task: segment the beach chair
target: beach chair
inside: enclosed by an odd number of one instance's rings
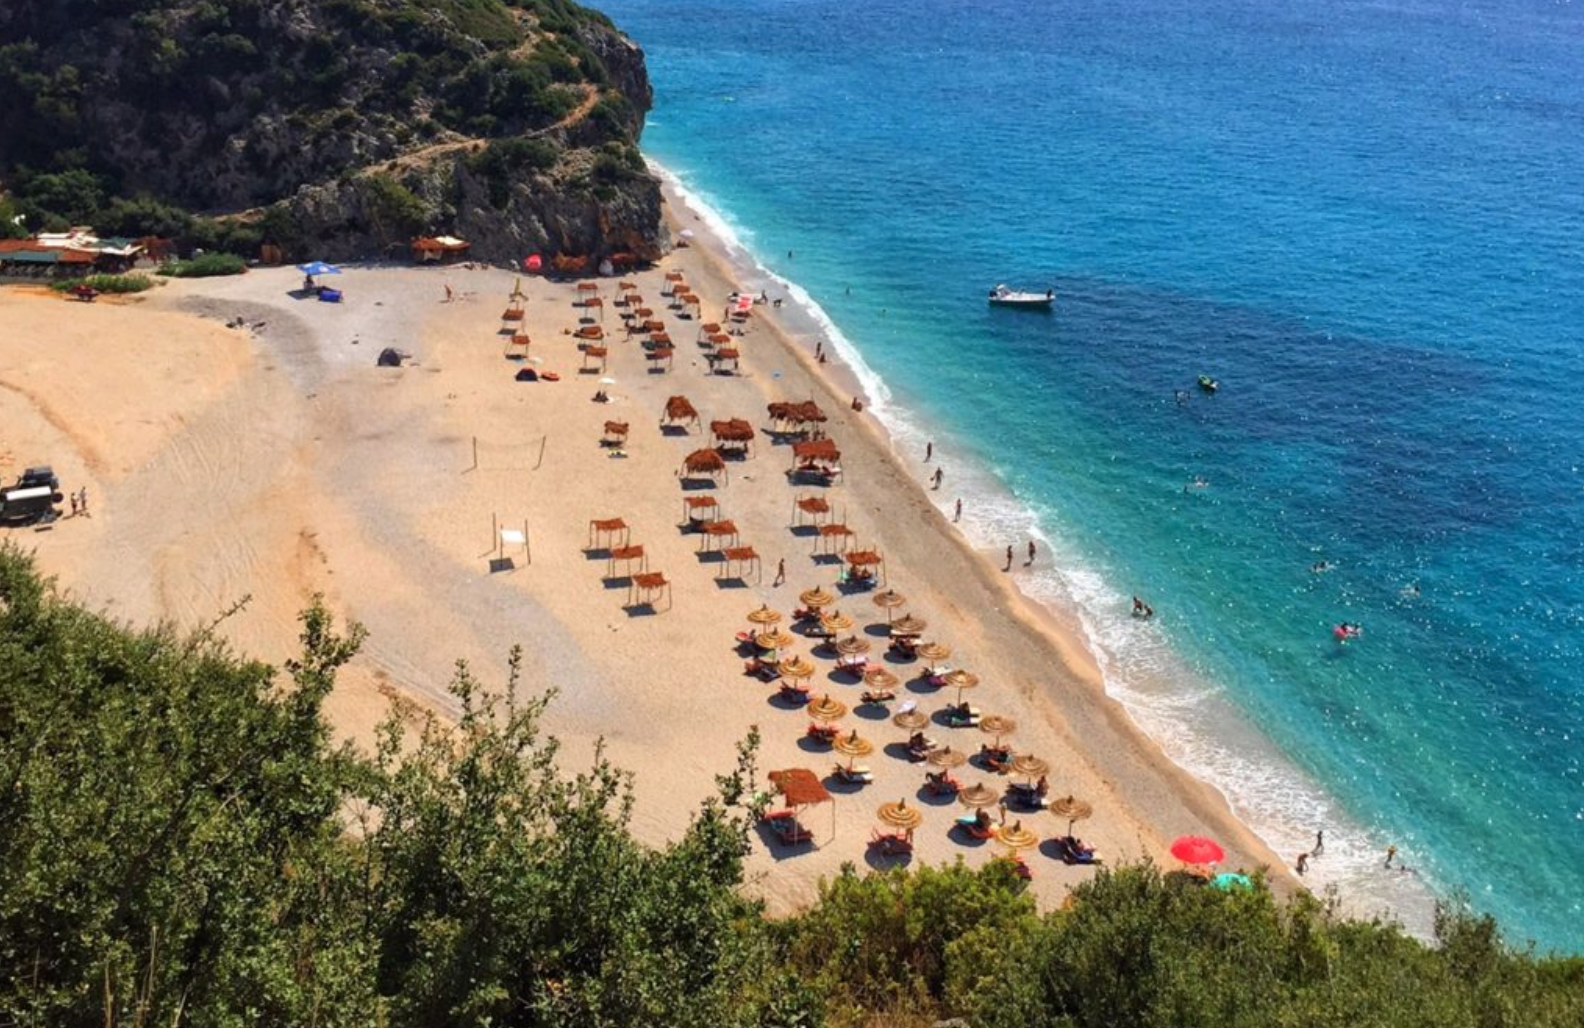
[[[884,833],[875,829],[871,831],[870,846],[879,849],[882,855],[889,856],[910,856],[913,852],[913,842],[902,832]]]
[[[894,700],[896,695],[895,690],[890,689],[865,690],[861,695],[862,702],[868,704],[882,704]]]
[[[834,725],[823,723],[815,723],[809,725],[806,730],[806,735],[816,742],[826,745],[833,743],[840,730]]]
[[[994,826],[990,824],[983,824],[975,815],[966,815],[955,818],[955,824],[970,838],[977,841],[985,841],[994,837]]]
[[[812,841],[813,837],[812,833],[799,823],[794,812],[788,808],[767,813],[763,819],[777,840],[784,845],[792,845]]]
[[[1009,785],[1008,798],[1011,804],[1023,809],[1036,810],[1044,809],[1047,804],[1047,799],[1040,794],[1035,786],[1029,783],[1014,782]]]
[[[961,785],[947,770],[939,773],[926,773],[926,788],[933,795],[955,795],[960,791]]]
[[[839,780],[845,783],[855,785],[864,785],[871,784],[873,780],[872,771],[867,766],[859,765],[848,766],[837,764],[834,773]]]
[[[1010,769],[1014,755],[1010,747],[985,744],[981,746],[980,752],[984,765],[991,770],[999,774],[1006,774]]]
[[[788,681],[783,681],[780,686],[780,696],[789,702],[800,705],[810,703],[811,696],[809,686]]]
[[[1081,840],[1071,836],[1066,836],[1053,839],[1059,857],[1068,865],[1091,865],[1101,863],[1094,847],[1084,845]]]

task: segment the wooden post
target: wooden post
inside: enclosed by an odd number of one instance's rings
[[[525,556],[525,560],[528,565],[532,564],[531,547],[526,518],[523,522],[523,532]]]

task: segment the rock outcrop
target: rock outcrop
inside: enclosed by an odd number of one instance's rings
[[[47,220],[110,220],[122,232],[141,212],[171,209],[217,217],[230,233],[333,259],[384,255],[419,234],[450,233],[468,238],[481,259],[514,260],[529,252],[654,257],[666,246],[657,184],[637,156],[636,145],[652,96],[641,50],[600,15],[564,0],[227,0],[9,0],[0,6],[0,96],[25,102],[0,103],[0,176],[23,211]]]

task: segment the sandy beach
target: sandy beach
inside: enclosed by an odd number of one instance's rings
[[[883,553],[886,583],[982,683],[966,697],[982,711],[1015,718],[1014,748],[1050,761],[1051,796],[1079,795],[1096,811],[1078,830],[1108,860],[1166,856],[1175,835],[1208,834],[1225,844],[1232,868],[1282,864],[1231,815],[1222,797],[1169,762],[1110,698],[1072,625],[1021,598],[998,553],[974,552],[928,499],[927,467],[897,454],[868,414],[850,410],[854,380],[837,364],[817,365],[809,344],[780,330],[771,305],[757,306],[741,341],[742,374],[710,374],[698,322],[716,320],[735,284],[714,240],[690,220],[698,238],[655,268],[628,276],[676,341],[673,366],[660,372],[622,328],[615,278],[595,279],[604,308],[579,308],[577,285],[485,269],[352,267],[335,281],[347,298],[337,306],[294,295],[302,277],[293,268],[259,269],[235,278],[171,282],[137,297],[81,305],[29,287],[0,287],[0,315],[11,329],[0,342],[0,475],[51,462],[68,492],[87,487],[90,515],[0,534],[37,552],[40,565],[80,599],[133,622],[209,623],[247,596],[222,629],[241,651],[277,661],[293,652],[296,613],[316,591],[371,634],[329,706],[338,731],[364,741],[395,694],[445,712],[456,660],[498,684],[510,646],[522,644],[528,688],[560,690],[548,720],[575,767],[602,738],[615,762],[636,774],[635,832],[650,843],[675,838],[753,724],[762,731],[761,770],[806,766],[825,778],[840,756],[803,738],[809,718],[745,670],[734,636],[762,603],[789,617],[804,589],[837,590],[838,564],[815,559],[816,540],[791,529],[794,497],[821,494],[856,534],[856,547]],[[801,638],[792,649],[818,666],[813,688],[854,709],[838,722],[874,742],[873,783],[860,789],[833,784],[834,806],[808,816],[818,845],[784,850],[764,835],[752,856],[753,886],[778,911],[810,901],[820,878],[864,860],[877,805],[904,797],[925,809],[914,860],[986,862],[1000,849],[947,832],[962,805],[923,792],[925,766],[896,755],[907,736],[880,707],[860,707],[858,680],[834,673],[834,657]],[[830,416],[825,430],[841,450],[842,480],[830,489],[789,484],[790,448],[770,438],[767,402],[811,399]],[[630,591],[589,548],[591,520],[621,517],[672,591],[656,612],[624,609]],[[763,575],[724,581],[697,534],[682,532],[684,495],[713,495],[763,561]],[[750,459],[730,462],[727,482],[688,493],[677,474],[685,454],[710,445],[709,421],[743,417],[759,430]],[[1049,906],[1092,870],[1065,866],[1042,849],[1028,852],[1036,894]],[[883,663],[885,613],[862,591],[838,602]],[[501,315],[519,281],[533,364],[508,359]],[[886,664],[905,681],[897,697],[933,714],[956,694],[914,683],[923,662]],[[666,273],[679,271],[702,300],[702,318],[680,318],[662,296]],[[607,331],[608,367],[585,367],[573,333],[587,316]],[[686,395],[704,420],[682,435],[660,430],[665,401]],[[527,527],[529,549],[505,547],[514,567],[492,569],[500,528]],[[985,734],[932,724],[930,734],[974,754]],[[608,419],[631,425],[621,457],[599,443]],[[1002,790],[1010,779],[969,764],[956,777]],[[1066,828],[1052,813],[1020,815],[1042,839]],[[375,367],[385,346],[411,355],[403,368]],[[559,373],[559,382],[517,382],[522,367]],[[782,559],[788,581],[772,585]]]

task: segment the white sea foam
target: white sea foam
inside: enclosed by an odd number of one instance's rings
[[[1434,901],[1426,883],[1412,875],[1383,874],[1379,866],[1385,838],[1354,821],[1327,792],[1264,737],[1215,683],[1196,673],[1172,648],[1163,627],[1130,617],[1131,602],[1092,561],[1050,531],[1055,525],[1013,493],[990,465],[953,462],[951,488],[938,493],[937,505],[947,512],[957,496],[973,497],[958,527],[975,548],[997,548],[1008,539],[1035,539],[1048,557],[1037,570],[1019,575],[1018,584],[1030,598],[1077,622],[1103,677],[1106,690],[1175,763],[1220,791],[1238,817],[1286,860],[1311,848],[1316,828],[1326,829],[1325,856],[1311,863],[1307,883],[1317,890],[1334,886],[1349,910],[1393,915],[1415,934],[1428,934]],[[753,230],[733,218],[724,206],[651,159],[650,166],[726,257],[746,292],[774,288],[788,299],[782,318],[795,333],[820,338],[854,375],[870,408],[889,435],[898,454],[918,454],[931,439],[943,453],[955,447],[898,398],[857,347],[802,285],[770,271],[752,250]]]

